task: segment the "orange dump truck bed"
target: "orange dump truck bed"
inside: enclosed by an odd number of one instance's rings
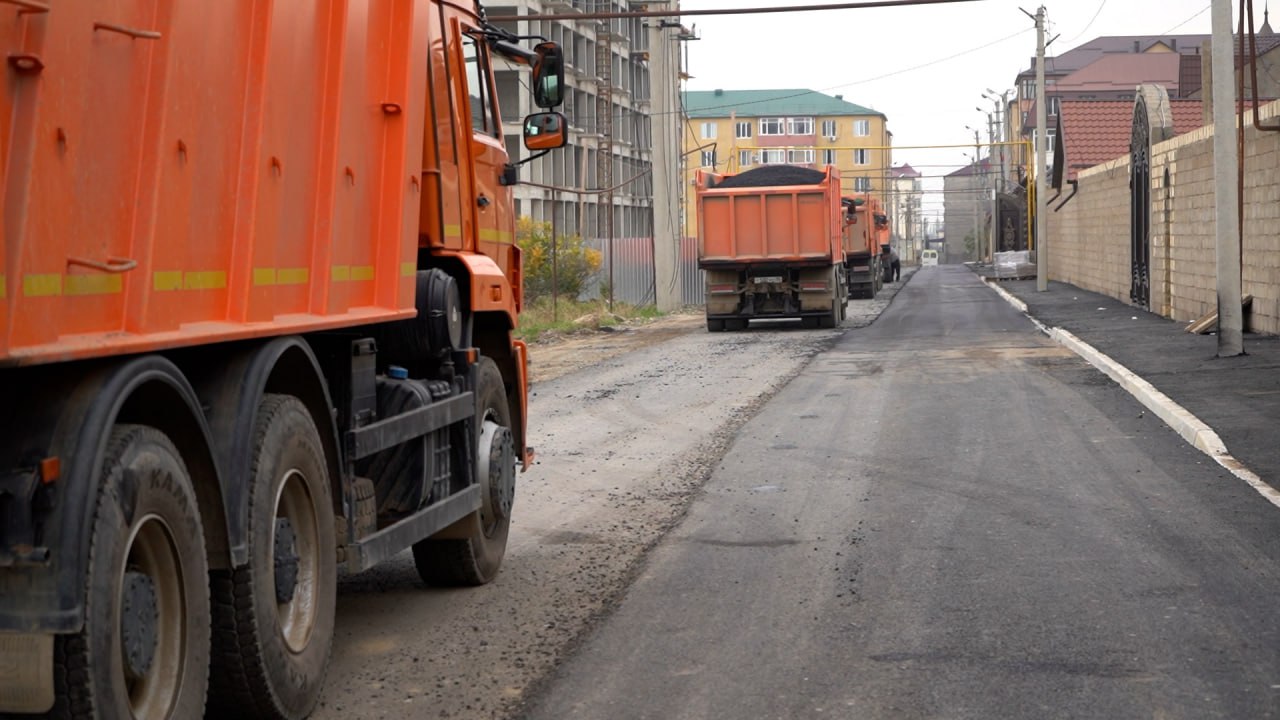
[[[0,43],[9,54],[9,78],[0,92],[0,191],[4,199],[0,270],[0,364],[35,363],[387,320],[413,315],[427,118],[428,54],[434,51],[428,2],[312,3],[173,2],[89,2],[34,2],[0,13]]]
[[[841,223],[840,182],[836,169],[828,166],[820,183],[803,185],[718,187],[730,183],[735,176],[699,172],[696,179],[699,233],[699,262],[702,267],[777,262],[803,262],[830,263],[841,255]]]

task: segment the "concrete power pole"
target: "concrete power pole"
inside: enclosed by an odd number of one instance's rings
[[[1218,357],[1230,357],[1243,354],[1243,315],[1241,303],[1241,259],[1239,242],[1238,191],[1236,184],[1238,161],[1235,144],[1236,110],[1234,67],[1234,41],[1231,28],[1232,14],[1232,0],[1212,0],[1212,62],[1214,142],[1216,239],[1216,279],[1218,302]]]
[[[1044,140],[1047,135],[1046,93],[1044,67],[1045,63],[1045,7],[1041,5],[1034,16],[1037,32],[1036,91],[1036,117],[1035,146],[1035,189],[1036,195],[1035,246],[1037,258],[1037,292],[1047,291],[1048,254],[1046,245],[1047,231],[1047,193],[1045,173],[1046,169],[1045,144]],[[1230,0],[1214,0],[1228,2]]]
[[[650,23],[649,36],[651,92],[652,162],[653,191],[654,275],[655,304],[660,311],[668,312],[678,308],[681,303],[679,274],[680,238],[684,234],[679,210],[680,124],[682,118],[674,110],[679,107],[677,100],[680,44],[670,35],[670,29],[655,19]]]

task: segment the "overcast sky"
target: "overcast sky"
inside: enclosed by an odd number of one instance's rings
[[[929,151],[900,149],[912,145],[973,144],[973,133],[964,127],[980,128],[984,142],[992,103],[981,96],[986,89],[1011,90],[1018,72],[1029,68],[1036,49],[1035,23],[1018,8],[1034,13],[1038,4],[1013,0],[979,0],[948,5],[684,18],[686,27],[696,22],[699,41],[688,42],[688,90],[808,88],[884,112],[894,137],[894,164],[951,166],[919,168],[926,175],[945,175],[968,162],[960,148]],[[1058,36],[1046,52],[1051,57],[1103,35],[1209,34],[1211,30],[1210,0],[1045,0],[1049,37]],[[811,5],[842,0],[681,0],[682,9]],[[1256,23],[1261,26],[1264,0],[1255,0]],[[935,200],[925,211],[940,215],[941,205]],[[925,188],[941,187],[941,181],[932,181]]]

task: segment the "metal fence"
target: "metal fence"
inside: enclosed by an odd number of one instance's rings
[[[611,249],[608,239],[602,238],[586,239],[585,245],[602,253],[601,269],[586,281],[579,299],[608,298],[609,256],[613,253],[612,279],[614,300],[637,306],[655,305],[655,270],[653,237],[648,237],[613,238]],[[681,239],[677,276],[681,305],[701,305],[704,301],[704,273],[697,266],[697,237],[685,237]]]

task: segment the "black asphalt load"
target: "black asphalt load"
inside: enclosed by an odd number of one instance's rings
[[[1217,336],[1185,333],[1187,323],[1173,321],[1112,298],[1064,283],[1050,282],[1045,292],[1037,292],[1035,280],[998,281],[999,286],[1027,304],[1028,314],[1049,328],[1061,327],[1115,360],[1210,426],[1220,437],[1230,453],[1273,487],[1280,483],[1280,336],[1245,334],[1245,356],[1217,358]]]

